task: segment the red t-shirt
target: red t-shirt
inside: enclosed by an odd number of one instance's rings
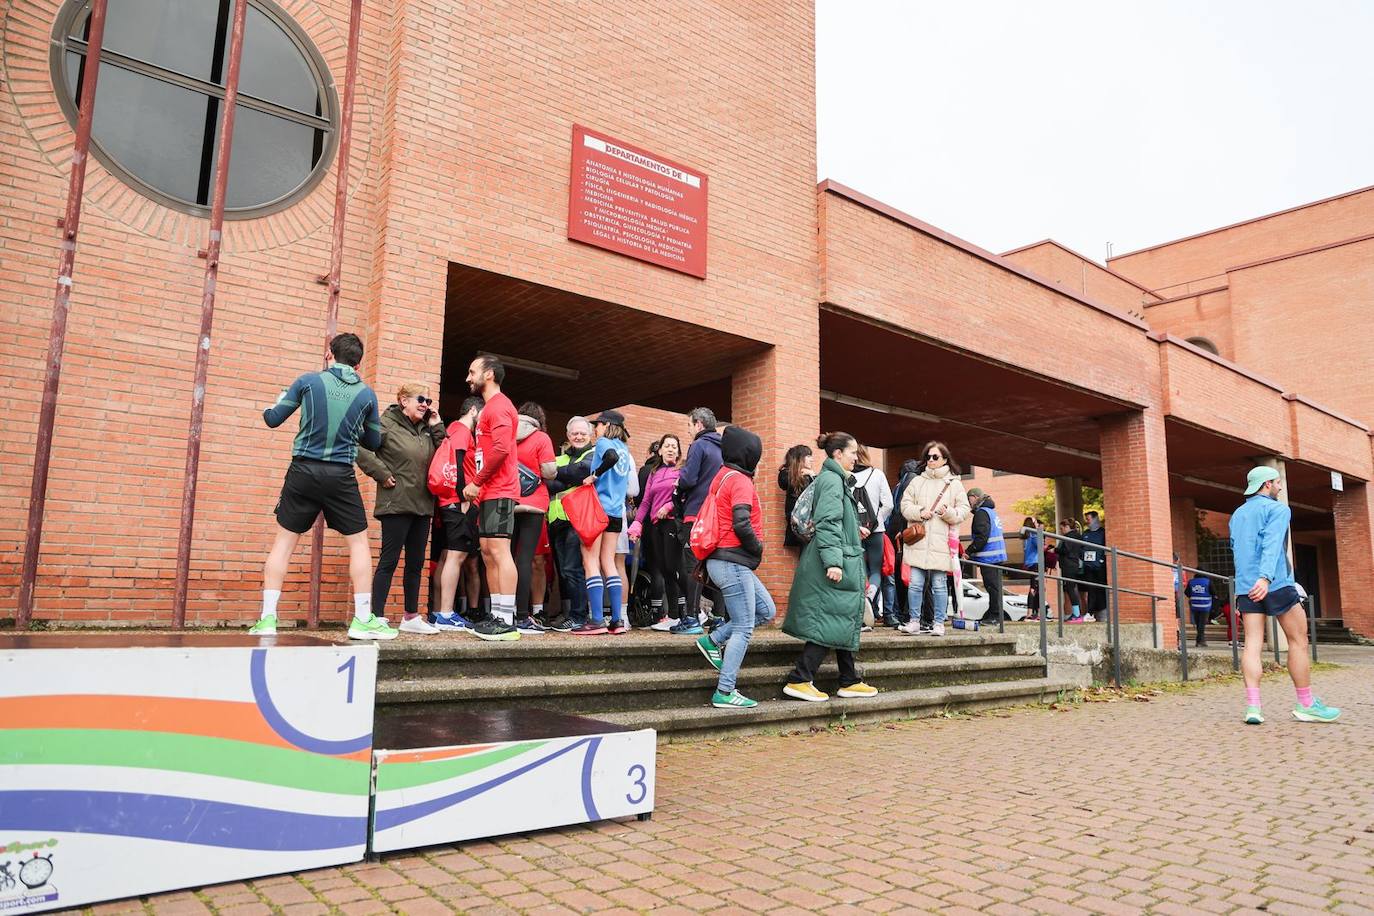
[[[762,543],[761,507],[752,478],[740,472],[722,466],[712,483],[717,501],[717,517],[719,537],[718,548],[740,547],[741,543],[735,533],[732,522],[733,507],[737,505],[749,505],[751,509],[751,526]]]
[[[460,420],[455,420],[448,425],[447,433],[455,451],[464,453],[463,464],[463,478],[465,483],[473,479],[475,472],[475,451],[472,431]],[[450,500],[440,500],[440,506],[455,505],[461,502],[461,487],[458,496]]]
[[[469,483],[477,483],[480,487],[477,502],[504,498],[517,499],[519,492],[515,437],[518,418],[516,408],[506,395],[499,393],[486,402],[479,416],[476,432],[475,476],[468,478]]]
[[[549,436],[541,430],[536,430],[524,439],[519,441],[516,446],[516,456],[520,464],[537,474],[541,473],[540,469],[543,463],[554,462],[556,458],[552,442]],[[533,507],[546,512],[550,505],[550,497],[546,486],[542,482],[530,496],[516,496],[519,505]]]

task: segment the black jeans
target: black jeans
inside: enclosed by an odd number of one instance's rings
[[[664,607],[667,615],[676,618],[679,613],[679,604],[686,596],[691,572],[683,568],[684,553],[683,549],[684,525],[670,516],[652,524],[647,533],[648,557],[656,581],[662,580]]]
[[[549,523],[549,537],[560,583],[560,595],[569,602],[568,616],[571,622],[578,624],[586,622],[588,615],[588,601],[584,571],[581,558],[581,539],[568,520],[556,520]]]
[[[379,618],[384,616],[385,604],[403,547],[405,551],[405,568],[403,576],[404,613],[411,616],[418,613],[420,587],[427,554],[432,517],[411,514],[384,515],[380,519],[382,535],[381,550],[372,585],[372,610]]]
[[[984,567],[978,567],[981,571],[982,580],[989,596],[989,605],[988,610],[984,617],[993,621],[999,620],[1003,612],[1003,572],[1000,568]]]
[[[517,617],[524,618],[531,614],[532,569],[544,518],[543,513],[533,512],[523,512],[517,510],[514,515],[515,525],[512,546],[513,557],[517,570],[517,590],[516,595]],[[540,605],[542,601],[545,583],[541,582],[532,584],[539,589]]]
[[[814,682],[815,674],[827,655],[831,650],[827,647],[807,641],[788,679],[788,683],[794,684]],[[834,649],[839,673],[839,685],[842,689],[861,682],[856,668],[854,652],[842,649]]]
[[[1093,614],[1100,620],[1107,607],[1107,590],[1103,587],[1107,582],[1107,573],[1105,567],[1085,567],[1083,580],[1100,584],[1088,588],[1087,606],[1086,611]]]

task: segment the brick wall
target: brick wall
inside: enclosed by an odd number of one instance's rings
[[[1131,313],[1140,314],[1143,307],[1159,298],[1150,291],[1053,241],[1048,240],[1028,247],[1009,252],[1004,255],[1008,260],[1021,265],[1064,287]]]

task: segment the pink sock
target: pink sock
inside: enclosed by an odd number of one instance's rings
[[[1247,706],[1252,706],[1259,707],[1261,704],[1261,691],[1259,687],[1246,687],[1245,689]]]
[[[1313,704],[1312,690],[1309,686],[1308,688],[1296,688],[1296,693],[1299,704],[1304,707],[1311,707]]]

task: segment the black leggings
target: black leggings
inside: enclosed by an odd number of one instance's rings
[[[682,542],[683,527],[681,523],[670,517],[651,524],[648,534],[651,541],[649,556],[655,580],[661,578],[663,585],[664,607],[668,615],[675,618],[678,614],[679,601],[685,598],[690,573],[683,568],[684,552]]]
[[[380,518],[382,535],[381,550],[372,585],[372,610],[379,618],[383,616],[393,576],[404,547],[405,553],[405,567],[403,577],[404,608],[407,615],[418,614],[420,585],[427,556],[431,517],[411,514],[385,515]]]
[[[813,682],[819,667],[831,650],[824,646],[807,641],[791,673],[788,678],[788,682],[793,684]],[[860,683],[854,652],[842,649],[834,649],[839,673],[839,686],[843,688]]]
[[[517,589],[516,596],[517,616],[521,618],[528,617],[531,611],[532,570],[544,517],[542,513],[515,511],[515,528],[513,538],[513,556],[517,571]],[[542,604],[544,583],[538,583],[540,594]]]

